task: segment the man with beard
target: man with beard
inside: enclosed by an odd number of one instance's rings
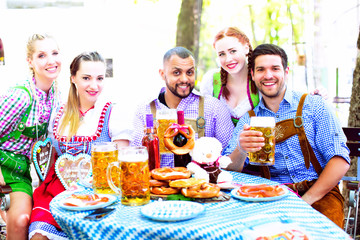
[[[210,96],[202,96],[194,89],[195,83],[195,60],[192,53],[184,47],[176,47],[167,51],[163,58],[163,68],[158,71],[165,83],[166,87],[161,90],[159,95],[152,102],[140,105],[135,114],[134,127],[134,135],[132,145],[137,146],[141,145],[141,142],[144,135],[144,129],[146,121],[146,114],[152,113],[155,120],[160,110],[177,109],[177,111],[184,111],[184,115],[186,123],[192,126],[196,133],[194,137],[198,138],[204,136],[217,138],[221,143],[224,148],[230,140],[233,129],[230,113],[226,106],[217,99]],[[183,165],[175,163],[173,154],[161,154],[161,167],[167,166],[171,167]]]
[[[237,163],[240,169],[249,162],[248,158],[243,157],[249,152],[259,151],[264,145],[264,138],[259,131],[249,130],[250,116],[274,117],[276,122],[275,135],[276,146],[275,151],[275,165],[267,167],[262,167],[263,176],[280,183],[286,184],[300,195],[303,200],[343,228],[343,198],[339,192],[338,183],[350,167],[349,150],[346,145],[346,139],[338,120],[327,104],[320,96],[304,94],[288,89],[286,85],[289,69],[287,65],[287,56],[284,50],[276,45],[268,44],[261,44],[253,52],[251,66],[252,78],[261,93],[259,105],[242,117],[234,130],[233,136],[228,146],[224,149],[223,154],[231,157],[232,161]],[[284,125],[285,120],[290,124]]]

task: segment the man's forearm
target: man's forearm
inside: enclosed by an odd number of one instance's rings
[[[348,170],[350,166],[346,160],[339,156],[335,156],[329,161],[323,170],[318,179],[314,184],[302,197],[302,199],[311,205],[322,198],[334,187],[335,187]]]
[[[241,172],[243,168],[244,163],[247,156],[248,155],[244,152],[240,152],[238,148],[234,148],[236,149],[229,155],[230,159],[231,157],[232,163],[228,165],[227,170],[236,171]]]

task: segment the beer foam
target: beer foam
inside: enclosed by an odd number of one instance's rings
[[[250,126],[255,127],[275,127],[275,118],[273,117],[251,117],[250,124]]]
[[[119,160],[125,162],[144,162],[148,160],[148,155],[128,154],[130,155],[119,155]]]
[[[108,145],[97,145],[93,146],[93,151],[100,152],[109,152],[117,150],[116,147],[116,145],[106,144]]]

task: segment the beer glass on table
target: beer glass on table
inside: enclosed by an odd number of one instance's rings
[[[109,185],[116,193],[120,195],[122,204],[132,206],[138,206],[146,204],[150,201],[150,179],[148,161],[148,153],[146,147],[120,147],[118,150],[118,161],[110,163],[107,169],[107,173],[106,173]],[[114,169],[120,170],[120,176],[118,176],[118,180],[120,180],[120,189],[115,185],[113,179],[117,177],[113,173]]]
[[[115,142],[97,142],[92,144],[91,149],[91,155],[92,177],[92,186],[94,193],[99,194],[116,194],[110,187],[107,180],[106,171],[108,166],[111,162],[115,162],[118,158],[118,154],[117,145]],[[81,169],[83,165],[88,161],[82,160],[79,164],[79,168]],[[119,186],[120,182],[117,178],[114,178],[114,184]],[[80,179],[80,181],[84,182],[84,179]]]
[[[274,165],[275,161],[275,119],[272,117],[251,117],[250,124],[252,130],[258,131],[262,132],[265,139],[265,144],[262,149],[256,152],[249,152],[249,163],[253,165],[257,165],[264,166]]]
[[[164,134],[168,127],[177,122],[177,110],[175,109],[160,109],[162,110],[158,110],[156,118],[157,132],[158,138],[159,136],[159,148],[160,154],[169,153],[173,153],[165,147],[164,142]]]

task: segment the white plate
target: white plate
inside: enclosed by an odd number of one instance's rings
[[[178,221],[190,219],[195,217],[199,214],[203,212],[205,208],[202,204],[194,202],[186,201],[157,201],[149,204],[141,208],[141,213],[145,216],[154,220],[161,221]]]
[[[284,194],[278,196],[272,197],[266,197],[258,198],[246,197],[238,195],[237,192],[239,189],[240,188],[233,189],[231,192],[232,197],[245,201],[258,202],[269,201],[273,201],[278,200],[286,196],[289,192],[289,191],[286,187],[282,187],[285,192]]]
[[[222,189],[233,189],[240,186],[241,185],[235,182],[223,182],[221,183],[217,183],[218,186]]]
[[[108,194],[96,194],[100,197],[108,197],[109,201],[105,202],[99,202],[98,204],[94,205],[80,207],[74,206],[70,206],[64,205],[65,200],[66,198],[72,196],[70,195],[66,196],[65,198],[61,200],[60,205],[60,207],[67,210],[78,211],[87,210],[91,210],[100,208],[108,206],[117,201],[117,196]]]

